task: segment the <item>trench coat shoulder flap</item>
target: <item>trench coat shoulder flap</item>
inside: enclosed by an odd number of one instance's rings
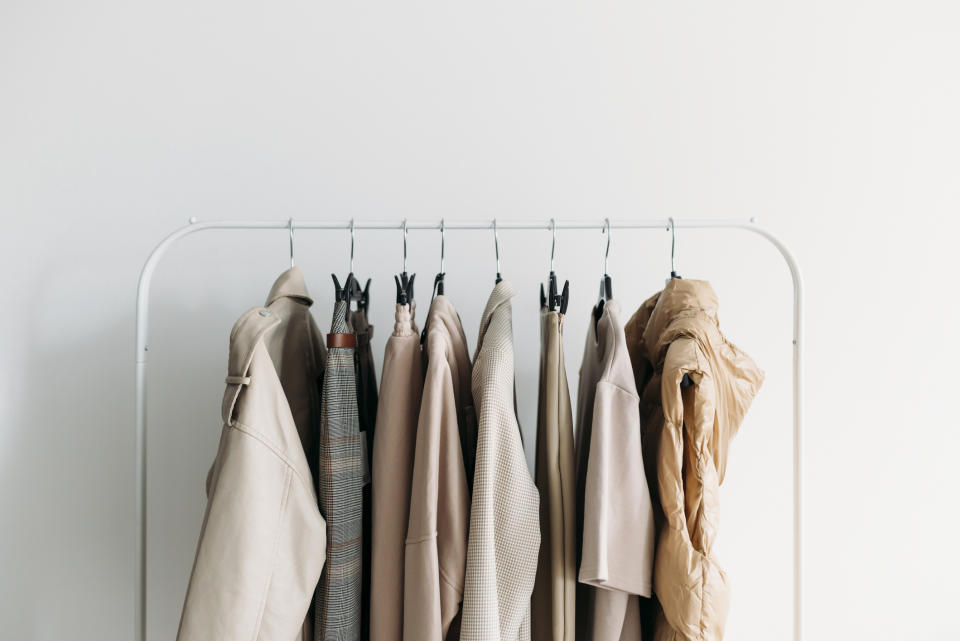
[[[229,426],[233,425],[234,411],[242,388],[250,383],[249,371],[256,346],[260,344],[266,333],[280,324],[281,318],[266,307],[254,307],[242,315],[235,324],[231,332],[225,391],[221,409],[222,424]]]

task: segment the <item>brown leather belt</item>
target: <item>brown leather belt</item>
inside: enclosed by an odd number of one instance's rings
[[[327,335],[327,348],[356,348],[356,336],[352,333],[331,333]]]

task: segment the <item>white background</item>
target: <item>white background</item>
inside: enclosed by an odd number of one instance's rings
[[[5,638],[129,640],[133,630],[133,422],[134,300],[138,269],[159,239],[194,215],[202,219],[560,219],[659,217],[754,217],[790,244],[804,268],[807,288],[806,523],[806,639],[945,639],[956,635],[958,491],[956,475],[958,325],[956,215],[960,206],[960,8],[952,1],[851,0],[603,3],[487,2],[322,3],[185,0],[149,3],[1,0],[0,9],[0,280],[5,307],[0,317],[0,613]],[[149,638],[173,639],[204,506],[203,478],[215,451],[228,332],[237,315],[262,301],[288,260],[286,232],[203,232],[175,246],[156,273],[151,320]],[[735,587],[728,640],[788,639],[790,627],[790,278],[775,249],[745,231],[679,231],[678,266],[685,277],[710,279],[720,297],[722,329],[767,371],[767,381],[734,445],[722,500],[721,555]],[[518,287],[514,308],[520,421],[532,443],[538,350],[537,285],[548,273],[549,233],[503,231],[501,237],[502,273]],[[556,268],[573,288],[564,344],[573,387],[601,265],[601,234],[560,232]],[[663,284],[669,265],[669,233],[614,230],[610,261],[615,293],[628,313]],[[480,313],[495,278],[491,233],[447,233],[447,292],[459,309],[473,349]],[[393,274],[401,265],[399,232],[357,232],[356,272],[374,278],[375,351],[379,357],[392,325]],[[347,233],[300,231],[295,242],[321,327],[330,325],[330,271],[347,272]],[[418,273],[421,313],[440,257],[437,232],[410,232],[409,269]]]

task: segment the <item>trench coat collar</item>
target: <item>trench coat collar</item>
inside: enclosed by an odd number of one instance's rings
[[[299,267],[294,266],[285,271],[277,278],[270,291],[266,302],[266,306],[270,305],[280,298],[289,297],[297,299],[309,306],[313,304],[313,299],[309,295],[305,283],[304,277]]]

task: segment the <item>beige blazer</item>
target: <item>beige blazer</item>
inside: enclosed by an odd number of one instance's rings
[[[423,372],[419,331],[414,321],[413,305],[397,305],[394,330],[387,342],[384,355],[372,463],[372,488],[371,601],[375,606],[369,613],[371,641],[401,641],[403,637],[404,545],[408,525],[418,416],[421,403]]]
[[[591,321],[580,372],[577,429],[578,510],[582,518],[577,612],[578,638],[587,641],[640,641],[640,596],[651,596],[655,533],[652,504],[644,468],[639,402],[619,304],[612,300],[606,302],[601,316],[595,326]]]
[[[530,637],[530,600],[535,578],[540,539],[537,490],[527,467],[515,410],[513,337],[510,299],[515,293],[509,282],[503,280],[494,288],[482,317],[472,377],[473,398],[478,415],[478,430],[461,632],[460,641],[527,641]]]
[[[459,317],[447,297],[437,296],[432,303],[427,319],[425,348],[426,370],[416,438],[409,521],[405,549],[403,638],[408,641],[444,641],[455,618],[463,595],[470,502],[460,440],[460,431],[469,431],[473,418],[470,390],[471,363]]]
[[[575,641],[576,553],[575,480],[573,422],[562,340],[563,315],[541,308],[541,351],[535,477],[541,499],[539,508],[541,541],[537,571],[531,607],[533,641]]]
[[[321,336],[309,312],[310,301],[299,268],[292,268],[277,279],[265,307],[251,309],[238,320],[231,333],[225,393],[222,405],[223,427],[218,451],[207,479],[208,502],[177,637],[178,641],[234,641],[238,639],[289,641],[311,633],[302,628],[325,560],[326,526],[320,513],[304,446],[311,447],[319,417],[319,389],[317,385],[325,356]]]

